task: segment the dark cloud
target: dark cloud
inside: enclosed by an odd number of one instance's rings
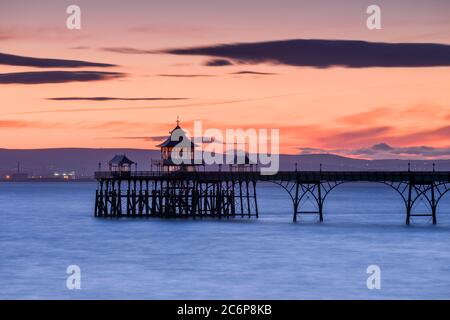
[[[450,66],[450,45],[421,43],[380,43],[360,41],[340,40],[311,40],[296,39],[292,40],[247,43],[238,43],[199,47],[170,49],[159,52],[180,55],[197,55],[230,59],[238,63],[250,64],[265,63],[271,63],[298,66],[307,66],[319,68],[325,68],[335,66],[340,66],[352,68],[377,67],[419,67]]]
[[[326,154],[331,152],[328,150],[318,148],[306,147],[300,147],[299,150],[300,150],[300,154]]]
[[[393,150],[393,148],[387,144],[385,143],[378,143],[380,144],[376,144],[372,146],[372,149],[378,151],[389,151]]]
[[[170,109],[193,108],[198,107],[207,108],[224,105],[237,104],[243,102],[256,101],[260,101],[270,99],[278,98],[284,96],[290,96],[288,95],[279,95],[275,96],[269,96],[258,98],[246,99],[226,100],[214,102],[206,101],[208,102],[195,102],[180,104],[166,105],[144,106],[136,106],[104,107],[90,107],[67,109],[60,109],[44,110],[21,112],[12,112],[3,115],[35,114],[54,113],[81,112],[116,111],[123,110],[121,111],[138,110],[163,109]]]
[[[276,75],[276,73],[259,72],[253,71],[237,71],[239,72],[235,72],[231,74],[238,75]]]
[[[173,77],[186,78],[203,77],[214,77],[214,75],[209,75],[203,74],[205,75],[199,74],[159,74],[156,76],[163,77]]]
[[[209,60],[204,63],[205,66],[215,66],[213,67],[220,66],[229,66],[234,64],[228,60],[222,59],[211,59],[213,60]]]
[[[110,64],[89,62],[85,61],[71,60],[59,59],[39,58],[22,56],[0,53],[0,64],[6,65],[21,66],[35,67],[42,68],[68,68],[91,67],[111,67],[117,65]]]
[[[386,158],[402,156],[425,157],[425,158],[436,157],[450,156],[450,148],[438,148],[427,146],[419,146],[397,147],[393,147],[385,143],[380,143],[367,148],[358,149],[349,152],[349,154],[356,155],[366,155],[379,158],[382,157]]]
[[[108,80],[123,77],[124,73],[111,72],[89,71],[44,71],[42,72],[29,72],[7,73],[0,74],[0,84],[32,84],[55,83],[61,83],[79,81],[85,81]]]
[[[64,101],[117,101],[115,100],[124,101],[168,101],[183,100],[190,99],[188,98],[164,98],[156,97],[134,98],[130,98],[110,97],[56,97],[52,98],[47,98],[47,100]]]
[[[351,149],[331,149],[309,148],[299,148],[301,154],[338,154],[348,156],[353,156],[364,157],[374,159],[390,159],[407,158],[411,159],[430,158],[443,158],[450,157],[450,147],[446,148],[439,148],[428,146],[418,146],[394,147],[385,143],[379,143],[367,148]]]

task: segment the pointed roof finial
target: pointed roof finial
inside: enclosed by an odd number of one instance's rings
[[[179,121],[179,117],[177,114],[177,122],[176,120],[177,126],[179,126],[180,120]]]

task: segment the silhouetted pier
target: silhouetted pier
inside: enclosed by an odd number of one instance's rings
[[[326,171],[306,172],[279,172],[274,175],[262,175],[258,172],[163,172],[138,171],[120,172],[109,171],[94,173],[98,183],[95,201],[95,217],[215,217],[219,218],[240,217],[258,217],[257,182],[270,182],[279,185],[290,194],[293,205],[293,221],[297,221],[302,215],[308,214],[317,215],[322,222],[324,202],[331,191],[341,184],[349,182],[375,182],[384,184],[395,190],[405,203],[406,223],[410,223],[412,216],[431,217],[433,224],[437,224],[437,211],[439,202],[450,189],[450,172],[330,172]],[[415,205],[421,201],[428,205],[430,212],[414,212]],[[307,198],[314,201],[316,209],[307,211],[303,209],[302,204]]]

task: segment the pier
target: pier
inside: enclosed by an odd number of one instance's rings
[[[292,201],[294,222],[304,215],[315,215],[321,223],[324,219],[324,203],[330,192],[343,183],[356,182],[368,182],[381,183],[390,187],[396,191],[405,204],[406,224],[410,224],[412,217],[430,217],[433,224],[437,224],[437,212],[439,203],[450,188],[450,172],[435,172],[435,166],[431,172],[412,172],[409,166],[406,172],[384,171],[340,171],[336,172],[322,171],[322,164],[319,171],[299,171],[281,172],[271,175],[264,175],[257,171],[247,155],[234,158],[227,171],[205,171],[204,163],[196,164],[180,164],[172,158],[173,154],[181,153],[188,159],[193,160],[196,145],[186,136],[177,119],[176,126],[165,141],[161,143],[161,160],[152,161],[151,166],[156,165],[157,171],[137,171],[137,165],[125,155],[116,155],[109,163],[109,171],[99,171],[94,174],[98,184],[95,199],[95,217],[206,217],[225,218],[236,217],[259,218],[259,211],[257,197],[257,184],[263,182],[274,183],[283,188],[289,195]],[[415,207],[420,202],[427,204],[428,212],[416,212]],[[313,202],[313,209],[307,208],[305,201]],[[203,170],[198,169],[203,165]]]
[[[450,189],[450,172],[395,172],[391,171],[379,172],[345,172],[305,171],[279,172],[273,175],[262,175],[258,172],[188,172],[118,171],[101,171],[94,173],[98,183],[95,199],[95,217],[102,217],[194,217],[209,217],[222,218],[239,217],[258,218],[259,212],[257,197],[257,183],[268,182],[276,184],[286,190],[292,201],[294,223],[304,215],[316,215],[321,223],[324,219],[324,203],[330,192],[343,183],[356,182],[368,182],[381,183],[390,187],[398,193],[405,206],[405,223],[410,224],[412,217],[430,217],[433,224],[437,224],[437,215],[439,202]],[[302,205],[307,198],[314,201],[316,210],[302,211]],[[415,212],[414,207],[421,200],[428,206],[430,212]]]

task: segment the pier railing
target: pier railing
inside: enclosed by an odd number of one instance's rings
[[[450,172],[413,171],[281,171],[273,175],[263,175],[259,172],[241,172],[219,171],[175,172],[139,171],[100,171],[95,173],[95,179],[131,179],[160,178],[199,179],[210,179],[214,180],[219,179],[229,180],[240,179],[245,179],[263,181],[301,181],[305,182],[312,181],[333,181],[356,182],[378,182],[383,181],[398,182],[403,181],[426,182],[450,182]]]
[[[99,171],[95,172],[95,179],[120,178],[142,177],[158,177],[163,176],[168,174],[160,172],[154,171]]]

